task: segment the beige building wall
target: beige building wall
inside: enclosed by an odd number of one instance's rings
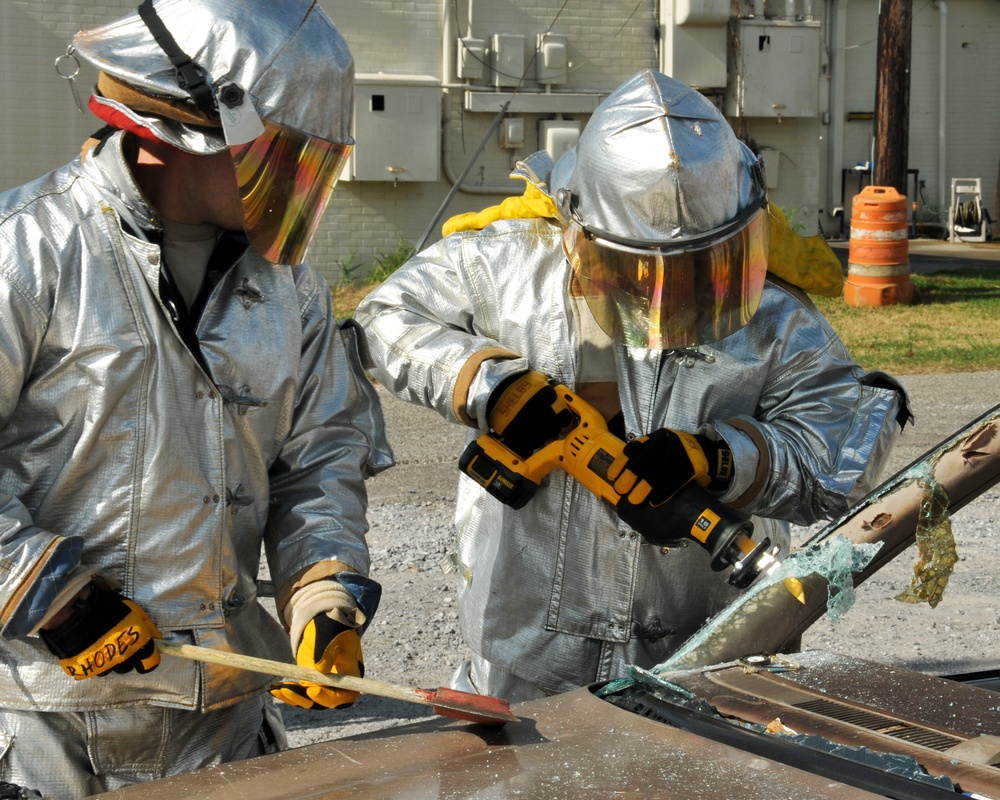
[[[341,182],[334,199],[328,232],[330,249],[341,268],[345,260],[370,262],[371,254],[393,250],[401,233],[414,244],[429,230],[428,244],[439,238],[440,224],[453,214],[483,209],[523,190],[523,184],[508,179],[516,161],[540,148],[537,131],[540,119],[560,116],[585,122],[589,115],[577,113],[557,114],[545,111],[510,115],[523,120],[524,145],[514,148],[501,148],[499,129],[487,137],[497,113],[465,110],[465,92],[455,74],[456,38],[471,36],[489,42],[496,33],[524,37],[523,60],[528,75],[517,91],[534,96],[546,91],[534,78],[534,66],[530,61],[537,35],[548,31],[569,34],[567,80],[548,89],[552,93],[605,94],[639,68],[657,65],[654,6],[652,0],[607,0],[564,3],[560,0],[494,0],[473,2],[470,15],[468,0],[415,0],[411,2],[329,2],[322,3],[340,27],[351,46],[358,74],[428,75],[448,84],[441,97],[442,132],[440,181],[434,182]],[[477,94],[489,96],[496,111],[511,95],[511,87],[496,88],[485,78],[468,82]],[[430,227],[442,203],[485,139],[486,145],[440,219]],[[359,139],[358,150],[366,145]]]
[[[994,0],[952,0],[914,4],[912,22],[908,167],[918,170],[918,179],[926,185],[915,198],[910,177],[908,198],[918,202],[918,216],[928,220],[946,221],[952,178],[981,178],[984,203],[996,219],[997,168],[1000,157],[1000,104],[997,100],[997,66],[1000,62],[1000,5]],[[856,116],[874,111],[876,84],[876,59],[878,8],[877,0],[850,0],[847,33],[844,49],[846,95],[845,112]],[[847,120],[842,167],[849,168],[872,159],[874,130],[872,120]],[[846,194],[848,220],[850,216],[850,199],[858,184],[849,177]]]
[[[507,177],[516,160],[539,148],[538,122],[559,117],[585,123],[587,111],[557,112],[567,95],[592,105],[634,71],[660,65],[660,24],[670,0],[481,0],[440,0],[320,0],[350,43],[359,75],[381,74],[388,82],[409,75],[438,82],[440,110],[437,180],[341,181],[310,257],[330,282],[365,276],[377,255],[394,252],[400,239],[436,241],[441,222],[453,214],[480,209],[522,189]],[[794,214],[803,231],[838,235],[842,217],[848,220],[856,182],[849,179],[841,199],[841,170],[871,158],[872,122],[855,117],[874,110],[878,0],[815,0],[811,11],[820,24],[823,51],[817,81],[818,112],[813,118],[732,118],[738,132],[766,152],[776,180],[770,197]],[[1000,104],[995,102],[995,71],[1000,59],[1000,4],[993,0],[949,0],[914,7],[910,109],[910,165],[924,182],[925,217],[943,216],[952,177],[981,177],[984,202],[993,215],[1000,142]],[[72,158],[100,122],[76,109],[69,82],[57,75],[54,65],[76,31],[133,10],[139,0],[3,0],[0,4],[0,68],[5,78],[0,122],[0,189],[18,185]],[[525,141],[517,147],[502,147],[499,129],[487,135],[501,105],[515,95],[511,86],[494,87],[487,67],[482,79],[462,82],[455,75],[455,39],[468,35],[490,44],[493,35],[524,36],[524,77],[509,115],[522,120]],[[537,82],[532,58],[538,34],[566,35],[568,68],[565,80],[548,86]],[[74,81],[85,104],[94,75],[84,67]],[[753,10],[751,0],[732,0],[732,13],[744,15]],[[785,3],[767,0],[767,15],[783,15]],[[458,191],[452,186],[471,161],[473,165]],[[449,192],[454,193],[440,220],[433,222]],[[64,58],[59,65],[66,74],[73,63]],[[721,104],[721,91],[706,91]],[[358,151],[374,145],[359,140]],[[832,215],[843,204],[843,216]]]

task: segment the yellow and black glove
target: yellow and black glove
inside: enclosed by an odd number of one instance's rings
[[[323,613],[315,616],[306,625],[296,652],[296,661],[299,666],[314,668],[324,673],[364,677],[364,667],[360,636],[357,628],[346,626]],[[274,684],[270,687],[271,694],[286,703],[306,709],[322,709],[345,708],[353,704],[358,698],[358,692],[339,689],[307,681],[287,681]]]
[[[152,671],[160,662],[160,655],[152,639],[162,636],[145,611],[134,602],[99,581],[93,581],[88,595],[74,602],[69,616],[53,629],[39,631],[39,635],[50,651],[56,656],[66,673],[77,680],[107,675],[111,672],[124,673],[134,670],[142,674]]]
[[[723,490],[728,486],[732,473],[732,453],[724,442],[711,440],[704,436],[662,428],[626,443],[623,452],[626,459],[621,465],[613,465],[608,474],[616,491],[623,498],[618,504],[619,514],[630,505],[637,506],[647,503],[655,507],[668,501],[691,481],[711,490]]]
[[[540,448],[560,435],[563,429],[572,423],[573,417],[567,407],[556,411],[557,399],[555,380],[538,371],[530,371],[507,379],[494,389],[490,395],[487,406],[487,419],[492,430],[505,446],[522,458],[527,458]]]

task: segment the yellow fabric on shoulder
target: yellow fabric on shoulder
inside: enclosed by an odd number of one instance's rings
[[[843,273],[841,264],[830,246],[822,236],[817,235],[806,237],[800,235],[792,229],[786,217],[777,206],[769,202],[770,211],[768,272],[812,294],[833,297],[839,296],[843,288]],[[558,215],[553,200],[531,183],[526,183],[525,192],[520,196],[507,198],[499,204],[477,212],[468,212],[451,217],[441,228],[444,236],[460,231],[479,230],[500,219],[539,218],[556,219]]]
[[[498,205],[489,207],[479,212],[469,212],[457,215],[446,221],[442,227],[443,236],[460,231],[479,230],[500,219],[557,218],[556,206],[552,199],[531,183],[526,183],[526,189],[521,196],[507,198]]]
[[[773,203],[769,202],[770,213],[768,271],[778,277],[812,294],[830,297],[840,296],[843,288],[843,269],[836,255],[825,238],[819,235],[804,237],[794,231],[782,211]]]

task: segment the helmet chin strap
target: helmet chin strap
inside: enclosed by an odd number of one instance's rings
[[[174,67],[178,85],[188,92],[199,109],[211,116],[217,116],[217,104],[212,90],[206,82],[206,73],[200,66],[194,63],[188,55],[183,52],[156,12],[152,0],[144,0],[138,8],[138,14],[146,25],[156,42],[168,57]]]

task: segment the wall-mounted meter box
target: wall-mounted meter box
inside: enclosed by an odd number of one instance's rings
[[[468,80],[482,80],[486,58],[486,44],[485,40],[466,37],[457,40],[457,48],[456,75],[459,79]]]
[[[813,117],[817,116],[820,66],[820,23],[816,21],[793,21],[758,19],[739,19],[734,21],[734,52],[730,61],[733,72],[728,83],[724,109],[727,116],[766,117]]]
[[[549,85],[566,83],[568,76],[568,37],[561,34],[544,33],[537,36],[535,57],[536,79],[541,84]]]
[[[706,26],[727,25],[731,12],[729,0],[674,0],[674,22],[679,26]]]
[[[493,72],[493,85],[498,88],[519,86],[525,70],[525,39],[524,35],[506,34],[494,34],[491,41],[490,58],[490,65]]]
[[[356,143],[341,180],[404,182],[428,181],[433,182],[439,180],[441,139],[440,81],[432,76],[373,73],[359,73],[355,77],[354,137]]]
[[[659,3],[659,29],[661,37],[660,56],[660,70],[684,83],[702,90],[725,88],[727,80],[727,43],[729,35],[730,0],[665,0]]]
[[[523,147],[525,142],[525,130],[524,119],[519,117],[505,117],[502,122],[500,130],[500,147],[506,149],[517,149]]]
[[[581,131],[581,124],[580,120],[560,119],[552,119],[550,120],[540,120],[538,124],[538,135],[540,148],[546,150],[555,162],[567,151],[575,145],[579,139]]]

